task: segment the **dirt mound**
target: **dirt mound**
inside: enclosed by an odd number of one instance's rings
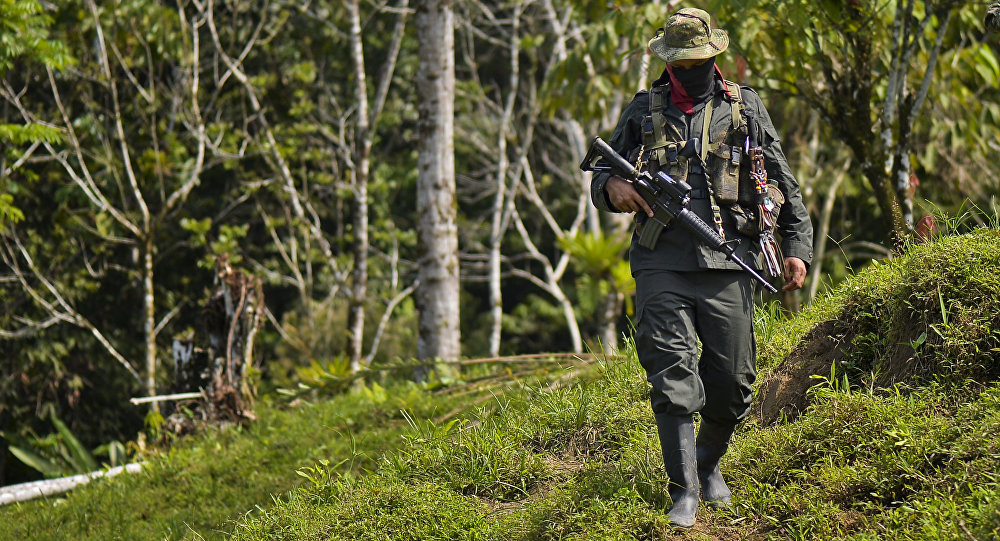
[[[772,424],[783,416],[790,421],[808,406],[807,390],[818,383],[814,375],[829,377],[833,363],[837,363],[844,359],[844,353],[840,345],[845,342],[836,321],[826,321],[815,326],[769,376],[762,380],[754,400],[753,410],[757,413],[764,425]]]

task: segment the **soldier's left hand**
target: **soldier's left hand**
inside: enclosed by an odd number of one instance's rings
[[[786,283],[782,289],[784,291],[791,291],[799,289],[803,287],[805,278],[807,273],[807,268],[803,260],[796,257],[785,257],[784,264],[785,269],[784,276]]]

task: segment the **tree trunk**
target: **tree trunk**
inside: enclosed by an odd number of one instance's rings
[[[417,200],[419,257],[419,285],[416,296],[419,318],[417,358],[426,361],[455,361],[460,356],[458,243],[456,220],[457,211],[454,166],[454,16],[451,0],[421,0],[415,3],[419,63],[417,85],[419,99]],[[416,374],[419,379],[426,378],[430,367],[429,363]]]
[[[618,336],[617,325],[617,321],[621,313],[624,301],[624,295],[618,291],[614,290],[612,285],[612,290],[604,295],[599,305],[598,316],[600,325],[598,333],[599,339],[601,343],[601,348],[606,353],[612,353],[618,349],[617,342]]]
[[[348,326],[349,330],[349,355],[351,372],[357,372],[361,367],[368,274],[367,256],[368,252],[368,184],[370,173],[370,164],[371,142],[367,84],[358,0],[351,0],[348,4],[351,28],[350,33],[351,48],[355,73],[355,96],[357,108],[356,140],[354,154],[354,221],[353,254],[354,262]]]
[[[512,18],[508,50],[510,66],[509,93],[504,104],[503,115],[499,120],[497,140],[497,161],[496,190],[493,203],[489,252],[489,288],[490,294],[491,328],[489,343],[489,356],[494,357],[499,356],[500,349],[503,311],[501,270],[502,254],[501,249],[504,234],[506,230],[505,215],[507,208],[507,180],[510,162],[507,152],[507,137],[511,127],[520,79],[520,26],[521,8],[516,8]]]
[[[154,281],[153,270],[153,244],[151,232],[147,231],[142,250],[143,288],[144,308],[143,321],[145,340],[146,390],[148,396],[156,396],[156,382],[157,360]],[[159,412],[159,403],[154,401],[149,404],[152,411]]]
[[[808,301],[812,302],[818,293],[818,289],[822,278],[823,261],[825,257],[830,225],[839,187],[847,175],[846,169],[837,175],[829,189],[821,211],[818,229],[814,238],[814,256],[810,272],[812,276],[809,284]]]

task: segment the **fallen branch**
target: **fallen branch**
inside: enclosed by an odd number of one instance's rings
[[[498,363],[521,362],[535,360],[549,360],[554,361],[560,359],[574,359],[583,362],[590,362],[594,359],[592,354],[572,353],[542,353],[540,354],[530,354],[511,356],[494,357],[465,360],[457,362],[458,365],[468,365],[486,363]]]
[[[104,477],[113,477],[123,472],[134,473],[141,471],[142,463],[133,463],[127,465],[114,467],[106,471],[98,471],[66,477],[18,484],[0,487],[0,506],[63,493],[83,484],[89,483],[93,479]]]
[[[203,397],[203,392],[187,392],[185,393],[179,393],[167,395],[140,397],[134,397],[130,399],[131,403],[136,405],[144,403],[160,401],[169,401],[190,399],[194,399]]]

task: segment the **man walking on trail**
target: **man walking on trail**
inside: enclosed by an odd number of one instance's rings
[[[720,253],[700,243],[688,229],[658,222],[649,206],[628,180],[602,171],[592,178],[593,205],[604,211],[636,213],[636,226],[629,252],[631,270],[637,284],[635,346],[651,387],[650,399],[658,430],[672,501],[668,517],[677,527],[693,527],[700,495],[711,508],[728,506],[732,497],[718,466],[737,424],[748,414],[756,375],[752,319],[755,280]],[[685,8],[674,13],[647,46],[667,64],[665,70],[649,91],[640,91],[624,111],[608,143],[618,152],[652,174],[661,171],[692,186],[690,209],[729,241],[738,243],[734,253],[746,262],[760,262],[764,207],[781,241],[777,272],[784,275],[786,292],[802,287],[812,255],[812,226],[798,187],[779,145],[780,139],[760,98],[753,90],[724,80],[713,58],[728,48],[728,33],[710,26],[710,15],[701,9]],[[763,155],[763,176],[752,177],[751,168]],[[700,429],[695,437],[694,413],[701,413]],[[767,201],[769,206],[755,206],[754,201]]]

